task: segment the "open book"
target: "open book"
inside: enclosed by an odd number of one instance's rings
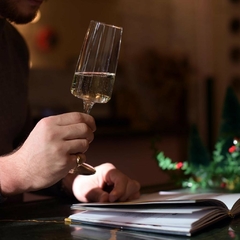
[[[73,210],[80,210],[70,216],[66,220],[70,221],[75,224],[80,223],[111,227],[117,229],[124,229],[148,232],[169,234],[190,236],[211,225],[227,217],[234,217],[240,213],[240,194],[206,193],[197,194],[173,192],[160,192],[158,193],[142,195],[138,200],[130,202],[112,203],[81,203],[72,205]]]

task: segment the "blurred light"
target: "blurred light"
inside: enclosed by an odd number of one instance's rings
[[[31,23],[35,23],[39,21],[41,17],[41,13],[40,10],[38,10],[36,16],[31,22]]]
[[[233,142],[234,144],[235,146],[238,142],[235,138]]]

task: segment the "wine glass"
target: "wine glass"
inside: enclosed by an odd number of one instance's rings
[[[78,60],[71,88],[71,92],[74,96],[83,100],[83,111],[88,114],[89,114],[92,108],[95,103],[107,103],[111,99],[115,78],[120,49],[123,28],[95,21],[91,21],[85,37],[84,41]]]
[[[111,99],[116,73],[123,29],[119,27],[95,21],[91,21],[84,39],[83,45],[79,56],[73,79],[71,87],[71,92],[74,96],[83,100],[83,112],[89,114],[92,108],[95,103],[106,103]],[[86,163],[81,163],[72,171],[79,174],[89,175],[95,173],[95,169]]]

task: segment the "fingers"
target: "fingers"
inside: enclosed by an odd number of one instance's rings
[[[83,153],[86,152],[89,147],[89,144],[93,141],[94,137],[94,132],[96,128],[94,120],[90,115],[75,112],[73,113],[69,113],[43,118],[38,124],[38,132],[45,138],[45,142],[54,142],[61,141],[63,146],[59,145],[62,149],[64,151],[70,154],[75,154],[79,152]]]
[[[76,194],[77,191],[73,191],[75,192],[75,196],[81,201],[86,202],[111,202],[122,201],[120,202],[133,200],[139,198],[140,194],[139,192],[140,188],[140,186],[138,182],[127,178],[124,174],[124,178],[122,177],[119,178],[119,182],[115,182],[115,184],[111,186],[108,186],[109,189],[113,189],[109,192],[104,186],[104,188],[96,185],[92,186],[90,181],[86,179],[87,178],[83,176],[79,176],[83,179],[84,177],[86,181],[84,186],[81,186],[81,190]]]
[[[60,126],[76,124],[81,123],[86,123],[91,129],[94,133],[96,131],[96,127],[95,122],[93,117],[87,114],[76,112],[70,112],[72,113],[67,113],[58,115],[57,118],[56,124],[57,124]]]
[[[139,193],[140,188],[140,184],[137,181],[127,178],[126,182],[118,181],[115,182],[113,190],[110,192],[109,197],[109,202],[122,201],[128,201],[136,199],[140,196],[140,191]]]
[[[64,128],[65,133],[64,138],[65,140],[78,139],[85,139],[90,143],[92,142],[94,138],[94,134],[91,128],[90,128],[84,123],[77,123],[79,124],[75,124],[64,126],[61,127]]]
[[[122,201],[127,201],[131,200],[136,199],[140,196],[140,184],[136,181],[128,177],[117,169],[111,164],[107,163],[105,163],[96,168],[98,173],[102,171],[102,175],[101,176],[104,180],[100,180],[97,182],[102,182],[104,181],[104,183],[101,187],[103,191],[107,192],[109,194],[108,199],[109,202]]]
[[[63,150],[68,154],[73,155],[73,154],[75,155],[79,153],[84,153],[88,150],[90,143],[89,144],[88,140],[84,139],[74,139],[72,140],[66,141],[65,145],[63,146],[64,148]]]
[[[90,143],[93,141],[94,137],[94,131],[96,131],[96,127],[94,119],[90,115],[82,113],[74,112],[70,113],[69,113],[58,115],[57,117],[56,124],[60,126],[65,128],[64,132],[65,134],[64,138],[65,140],[78,139],[85,139]]]

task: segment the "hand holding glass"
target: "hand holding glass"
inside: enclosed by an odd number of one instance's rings
[[[85,37],[83,45],[80,53],[71,87],[71,92],[74,96],[83,100],[83,112],[89,114],[92,108],[95,103],[107,103],[111,99],[116,73],[120,49],[123,28],[95,21],[91,21]],[[83,163],[80,167],[84,167]]]

